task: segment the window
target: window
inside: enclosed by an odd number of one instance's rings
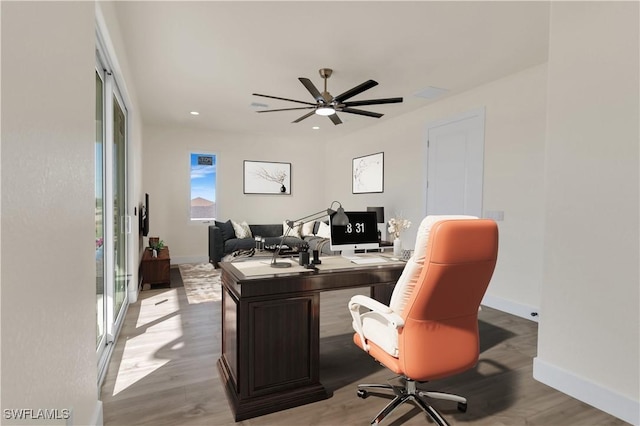
[[[190,183],[191,187],[190,214],[190,220],[213,220],[216,216],[216,155],[211,154],[191,153],[190,160]]]

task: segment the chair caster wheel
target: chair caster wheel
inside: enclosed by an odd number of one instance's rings
[[[467,410],[467,403],[463,403],[459,402],[457,406],[458,411],[465,413]]]
[[[368,392],[365,390],[359,389],[361,390],[357,390],[357,396],[363,399],[367,398],[368,396]]]

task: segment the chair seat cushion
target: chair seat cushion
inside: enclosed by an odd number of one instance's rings
[[[366,340],[374,343],[390,355],[394,357],[398,357],[398,336],[397,329],[389,324],[387,320],[381,315],[375,312],[367,312],[361,316],[363,332]]]

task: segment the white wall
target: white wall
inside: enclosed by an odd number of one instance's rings
[[[95,123],[95,42],[94,3],[88,2],[2,2],[2,167],[2,260],[2,308],[1,315],[2,357],[1,408],[73,409],[73,424],[89,424],[98,406],[96,355],[95,348],[96,330],[94,157]],[[65,420],[57,420],[46,424],[65,424]],[[3,424],[15,423],[3,418]]]
[[[251,224],[264,224],[281,223],[286,219],[294,219],[325,208],[328,203],[317,195],[322,192],[325,171],[322,151],[308,141],[264,138],[253,135],[229,134],[182,128],[173,128],[149,125],[145,127],[143,161],[144,174],[142,190],[150,194],[150,236],[158,236],[169,246],[173,264],[208,260],[208,224],[190,222],[190,152],[217,153],[217,192],[216,196],[218,220],[246,221]],[[292,164],[292,195],[265,195],[243,194],[243,160],[288,162]]]
[[[521,316],[527,316],[538,308],[542,268],[542,240],[544,203],[543,186],[546,87],[546,65],[542,64],[469,91],[433,103],[417,111],[397,117],[383,119],[369,128],[343,138],[327,142],[326,157],[338,159],[331,162],[332,173],[328,173],[325,197],[340,199],[348,210],[370,206],[384,206],[387,219],[398,211],[414,223],[402,236],[406,248],[414,247],[416,227],[426,212],[426,128],[428,123],[459,114],[482,106],[486,107],[485,140],[484,190],[483,202],[484,210],[504,210],[504,221],[499,222],[500,234],[500,248],[497,267],[488,292],[492,303]],[[351,158],[384,151],[385,166],[383,194],[351,194]]]
[[[534,366],[534,376],[543,382],[635,424],[640,423],[639,316],[639,162],[639,6],[637,2],[603,2],[571,3],[553,2],[551,12],[546,159],[546,203],[544,237],[544,268],[538,354]]]

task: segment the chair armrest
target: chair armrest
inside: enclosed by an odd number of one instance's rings
[[[360,307],[362,306],[374,312],[379,314],[387,320],[390,325],[397,329],[404,327],[404,320],[388,306],[381,303],[376,300],[366,296],[360,295],[356,295],[351,298],[348,305],[352,317],[354,327],[359,335],[364,350],[368,352],[369,348],[364,337],[362,325],[362,320],[360,312]]]

